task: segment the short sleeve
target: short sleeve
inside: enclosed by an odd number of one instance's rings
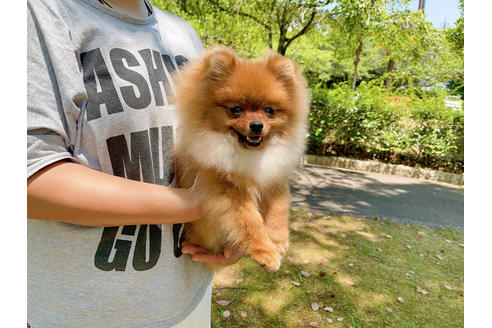
[[[65,109],[59,89],[57,78],[53,68],[53,63],[50,53],[57,52],[47,46],[46,39],[52,36],[46,34],[47,26],[40,26],[40,18],[30,1],[28,5],[27,22],[27,176],[29,177],[42,168],[54,162],[64,159],[74,159],[71,153],[71,130],[74,130],[76,124],[72,115],[68,117],[71,121],[67,120]],[[54,17],[43,17],[43,25],[54,25]],[[59,55],[62,57],[64,45],[60,47]],[[60,35],[63,31],[53,32]],[[71,59],[66,64],[70,65]]]

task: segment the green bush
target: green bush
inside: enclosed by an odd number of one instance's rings
[[[464,118],[463,111],[454,111],[444,105],[445,94],[429,94],[415,90],[406,90],[399,93],[391,93],[376,84],[363,82],[354,92],[348,84],[341,84],[332,89],[325,89],[319,86],[313,87],[312,108],[309,119],[310,121],[309,152],[319,154],[332,154],[356,157],[381,159],[385,161],[445,169],[449,171],[461,171],[463,166]]]

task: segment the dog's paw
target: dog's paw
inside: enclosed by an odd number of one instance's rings
[[[275,243],[275,245],[277,248],[279,252],[282,256],[285,256],[287,252],[289,245],[289,243],[288,242],[284,242],[282,243]]]
[[[277,271],[280,267],[282,257],[277,251],[261,249],[255,249],[250,252],[250,256],[261,266],[270,271]]]

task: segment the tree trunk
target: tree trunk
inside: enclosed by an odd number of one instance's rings
[[[277,52],[282,55],[285,55],[288,44],[286,35],[286,31],[284,32],[285,31],[281,29],[278,43]]]
[[[355,90],[357,78],[357,68],[360,61],[360,55],[362,50],[363,44],[363,42],[361,38],[359,41],[359,45],[356,51],[356,57],[353,64],[354,64],[354,71],[352,77],[352,89]]]
[[[394,59],[390,59],[388,62],[387,67],[385,83],[385,88],[390,90],[392,79],[391,75],[393,71],[395,63]]]

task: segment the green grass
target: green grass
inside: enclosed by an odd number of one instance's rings
[[[217,273],[214,282],[212,305],[212,327],[310,327],[310,323],[317,323],[319,327],[464,327],[464,263],[463,234],[451,229],[432,229],[385,221],[296,210],[291,212],[290,223],[290,249],[279,271],[273,273],[262,270],[251,258],[243,258],[240,262]],[[225,307],[216,304],[219,299],[232,302]],[[315,301],[321,308],[314,312],[311,306]],[[427,291],[427,295],[417,292],[417,287]],[[222,315],[227,309],[231,314],[227,319]],[[310,274],[307,278],[301,274],[304,269]],[[333,312],[324,311],[325,306],[333,308]],[[403,302],[398,302],[398,297],[403,297]],[[333,320],[334,324],[328,323],[328,318]],[[242,317],[241,312],[245,312],[248,316]],[[346,281],[355,283],[351,287]],[[344,318],[340,323],[336,318]],[[383,234],[390,235],[391,240]]]

